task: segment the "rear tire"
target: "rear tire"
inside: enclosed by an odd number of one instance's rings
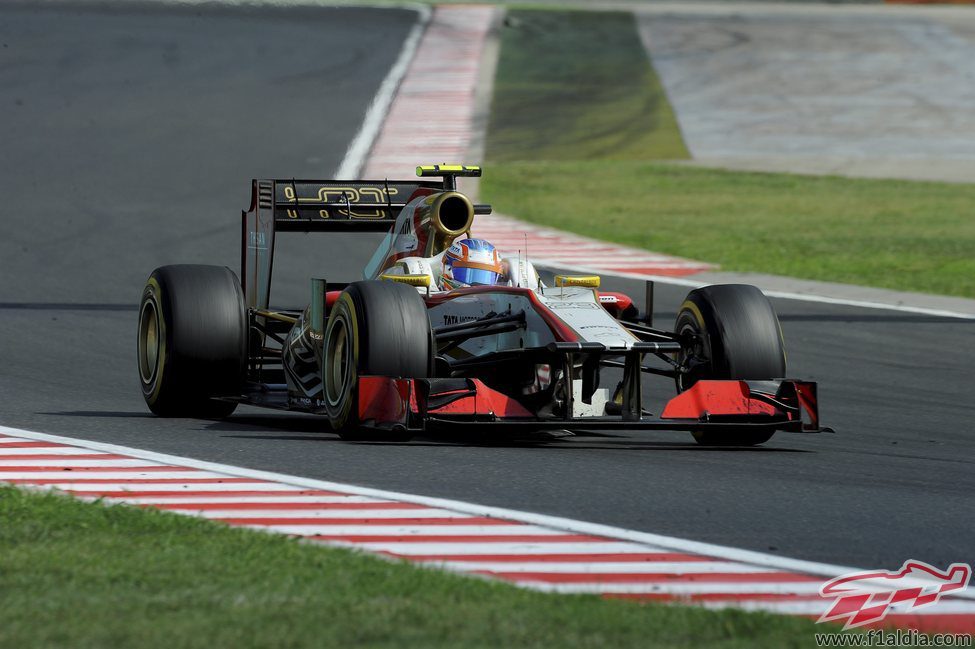
[[[246,315],[242,290],[235,274],[226,267],[199,265],[171,265],[156,269],[150,276],[145,287],[140,306],[138,337],[138,364],[143,396],[150,410],[157,415],[167,417],[223,418],[230,415],[237,407],[237,402],[217,400],[213,397],[235,397],[241,394],[246,370]]]
[[[362,430],[358,418],[358,376],[365,375],[414,378],[431,376],[433,366],[434,347],[426,305],[415,289],[406,285],[389,281],[363,281],[353,283],[341,294],[331,309],[324,337],[323,358],[323,394],[330,423],[344,440],[407,441],[412,437],[407,432]]]
[[[678,375],[677,382],[678,393],[685,390],[701,379],[718,379],[760,380],[785,377],[786,359],[782,334],[778,319],[768,298],[755,286],[730,284],[709,286],[691,291],[680,308],[676,320],[675,331],[678,335],[701,334],[701,343],[692,350],[685,349],[679,360],[683,363],[692,354],[698,361],[688,374]],[[768,441],[775,432],[731,429],[722,432],[694,431],[694,440],[703,445],[754,446]]]

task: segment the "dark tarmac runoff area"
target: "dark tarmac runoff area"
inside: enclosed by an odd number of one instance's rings
[[[688,433],[619,432],[576,436],[545,444],[482,444],[425,438],[406,444],[346,443],[328,432],[325,420],[246,408],[222,422],[151,417],[140,395],[135,358],[137,305],[144,281],[153,268],[167,263],[208,263],[239,267],[240,210],[247,207],[252,177],[326,177],[334,173],[417,16],[409,10],[342,8],[312,10],[34,7],[0,6],[0,183],[3,234],[0,245],[0,424],[272,471],[549,514],[840,565],[895,568],[909,557],[938,565],[974,561],[975,431],[972,402],[975,322],[899,312],[774,299],[786,337],[790,376],[819,381],[822,419],[836,435],[777,434],[765,447],[741,450],[696,447]],[[377,242],[376,236],[291,235],[276,253],[274,304],[304,306],[309,276],[354,280]],[[658,326],[669,326],[687,289],[658,284],[655,317]],[[654,409],[674,391],[663,379],[645,382]],[[606,277],[603,287],[643,296],[641,282]]]

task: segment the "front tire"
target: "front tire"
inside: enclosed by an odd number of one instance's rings
[[[425,303],[413,287],[390,281],[362,281],[352,283],[339,297],[331,309],[324,337],[322,374],[325,406],[332,427],[343,439],[356,440],[407,441],[411,436],[404,432],[388,431],[362,431],[358,417],[358,376],[366,375],[413,378],[431,376],[434,352],[430,323]]]
[[[686,346],[679,360],[690,365],[690,371],[677,377],[678,392],[686,390],[700,379],[716,379],[760,380],[785,377],[786,359],[780,324],[770,301],[759,289],[753,286],[729,284],[708,286],[690,292],[678,312],[674,331],[685,340],[695,336],[698,342],[692,346]],[[694,431],[694,440],[703,445],[754,446],[768,441],[775,432],[731,429],[723,432]]]
[[[226,267],[199,265],[171,265],[156,269],[149,277],[140,302],[138,338],[138,364],[143,396],[150,410],[157,415],[167,417],[223,418],[236,410],[237,402],[219,400],[214,397],[234,397],[240,395],[243,386],[246,366],[246,315],[242,290],[235,274]]]

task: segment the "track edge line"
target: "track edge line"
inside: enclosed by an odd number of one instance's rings
[[[586,534],[651,545],[754,565],[825,576],[834,576],[860,570],[856,568],[776,556],[748,550],[565,518],[450,499],[398,492],[240,467],[151,451],[130,447],[19,429],[0,425],[0,433],[13,436],[77,446],[128,455],[144,459],[196,468],[237,477],[245,477],[322,490],[341,491],[352,494],[414,503],[476,515],[505,518],[527,524],[546,526],[580,534]]]

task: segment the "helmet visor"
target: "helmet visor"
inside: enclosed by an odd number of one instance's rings
[[[493,285],[497,284],[501,274],[496,272],[477,268],[470,268],[454,266],[452,270],[453,279],[468,285]]]

